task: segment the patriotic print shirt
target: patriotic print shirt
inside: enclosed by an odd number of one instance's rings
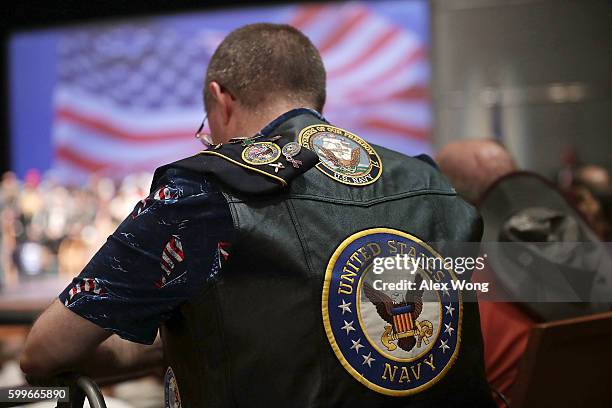
[[[233,227],[228,205],[221,193],[215,186],[200,177],[196,181],[191,173],[171,168],[160,180],[149,196],[139,202],[131,214],[125,219],[79,275],[59,296],[60,301],[74,312],[99,326],[111,331],[128,340],[148,344],[154,341],[159,326],[173,314],[177,307],[197,294],[216,279],[232,239]]]

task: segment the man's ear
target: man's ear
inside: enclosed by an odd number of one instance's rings
[[[223,87],[215,81],[211,81],[209,84],[209,90],[211,94],[216,101],[216,109],[218,109],[223,125],[228,125],[234,112],[236,102],[232,95]]]

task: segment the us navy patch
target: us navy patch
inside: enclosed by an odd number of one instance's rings
[[[430,270],[417,267],[412,270],[396,267],[383,269],[375,268],[374,258],[386,259],[406,255],[407,259],[440,258],[438,254],[424,242],[409,234],[388,228],[376,228],[362,231],[350,236],[336,249],[328,264],[323,288],[322,311],[325,330],[332,348],[343,367],[358,381],[374,391],[391,396],[405,396],[423,391],[441,379],[454,363],[459,350],[462,318],[462,302],[460,293],[452,288],[451,282],[457,279],[453,270],[435,267]]]
[[[173,371],[171,367],[168,367],[164,377],[165,388],[164,397],[165,402],[164,407],[167,408],[180,408],[182,405],[177,382]]]
[[[281,156],[281,148],[276,144],[272,142],[255,142],[246,146],[241,155],[242,159],[247,163],[253,165],[263,165],[275,162]]]
[[[320,124],[306,127],[299,133],[298,140],[299,144],[315,152],[321,161],[316,167],[326,175],[341,183],[350,185],[359,186],[367,185],[375,182],[382,173],[382,163],[377,153],[367,142],[351,132],[333,126]]]

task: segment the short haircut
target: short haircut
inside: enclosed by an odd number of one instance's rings
[[[212,105],[212,96],[208,88],[211,81],[215,81],[225,88],[243,105],[248,108],[255,108],[266,103],[267,98],[279,98],[303,104],[322,112],[326,97],[326,73],[318,50],[304,34],[292,26],[281,24],[258,23],[244,26],[233,31],[218,46],[209,63],[204,84],[204,102],[208,110]]]

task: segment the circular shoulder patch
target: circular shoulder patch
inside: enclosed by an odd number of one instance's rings
[[[164,408],[179,408],[182,406],[177,382],[173,371],[171,367],[168,367],[164,377],[165,391],[165,403]]]
[[[253,165],[263,165],[275,162],[281,156],[281,148],[276,144],[272,142],[255,142],[245,147],[241,156],[246,163]]]
[[[442,257],[424,242],[409,234],[389,228],[375,228],[359,232],[346,239],[335,251],[328,264],[323,288],[322,311],[325,330],[332,348],[343,367],[358,381],[374,391],[391,396],[405,396],[423,391],[441,379],[453,364],[459,351],[462,317],[462,305],[461,294],[451,286],[457,279],[453,271],[443,267]],[[418,261],[437,258],[438,262]]]
[[[326,175],[343,184],[358,186],[368,185],[375,182],[382,173],[382,163],[377,153],[367,142],[356,135],[340,128],[328,125],[312,125],[303,129],[298,136],[299,144],[315,152],[321,161],[316,167]]]

